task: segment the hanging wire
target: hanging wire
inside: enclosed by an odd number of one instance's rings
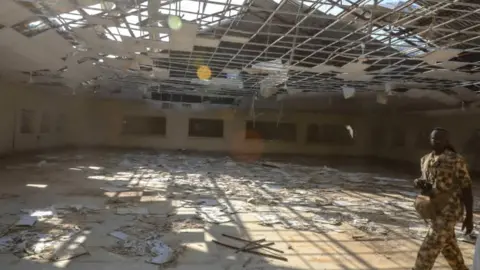
[[[282,100],[280,110],[277,117],[276,127],[278,128],[280,121],[283,116],[283,111],[284,103]]]

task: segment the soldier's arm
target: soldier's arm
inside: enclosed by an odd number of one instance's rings
[[[425,174],[424,170],[423,165],[425,161],[425,157],[422,157],[420,161],[421,168],[420,166],[421,172],[421,177],[418,178],[414,180],[414,187],[418,189],[421,189],[422,191],[426,189],[426,179],[424,179],[424,174]]]

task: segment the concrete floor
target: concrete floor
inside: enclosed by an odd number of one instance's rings
[[[222,156],[206,156],[169,153],[100,151],[55,153],[24,159],[7,159],[3,161],[0,177],[2,184],[0,195],[0,235],[12,236],[27,232],[49,233],[75,231],[67,241],[76,242],[89,253],[72,259],[50,262],[40,252],[20,255],[5,250],[0,256],[0,265],[10,270],[49,269],[141,270],[154,269],[212,270],[257,269],[410,269],[426,228],[416,217],[412,207],[411,176],[365,168],[366,173],[358,172],[359,166],[346,166],[330,167],[281,163],[264,164],[260,161],[238,162]],[[145,263],[149,256],[134,256],[114,248],[119,240],[107,234],[118,229],[134,238],[143,239],[153,234],[179,253],[172,263],[161,266]],[[275,243],[274,248],[284,251],[287,262],[236,251],[216,245],[212,240],[239,246],[244,245],[221,235],[226,234],[253,240],[264,238]],[[41,217],[34,226],[25,228],[12,226],[27,209],[45,209],[55,210],[55,214]],[[460,242],[467,264],[472,262],[473,244]],[[225,216],[208,216],[210,210],[220,205]],[[121,214],[121,209],[139,210],[149,211],[142,214]],[[434,269],[449,269],[441,255]],[[230,219],[217,225],[209,221],[213,219]],[[206,221],[197,218],[207,210]],[[340,222],[333,220],[340,217]]]

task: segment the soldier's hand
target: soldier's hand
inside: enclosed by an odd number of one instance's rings
[[[473,229],[473,217],[469,216],[467,216],[464,220],[462,227],[462,231],[465,230],[465,234],[468,235],[472,233]]]

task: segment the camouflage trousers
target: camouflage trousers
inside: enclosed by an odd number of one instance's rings
[[[465,265],[463,257],[456,240],[455,233],[455,226],[458,220],[454,218],[446,218],[438,215],[432,222],[431,227],[422,244],[416,259],[414,270],[429,270],[433,268],[435,261],[439,254],[441,252],[452,269],[457,270],[468,270],[469,268]]]

